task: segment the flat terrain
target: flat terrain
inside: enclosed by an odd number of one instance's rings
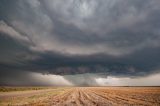
[[[65,88],[61,87],[63,88],[57,88],[47,89],[37,90],[23,91],[5,92],[1,92],[0,95],[0,106],[15,106],[19,105],[19,106],[23,105],[27,106],[160,106],[160,87],[75,87]]]

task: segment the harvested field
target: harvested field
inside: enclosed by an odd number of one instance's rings
[[[160,88],[158,87],[75,87],[71,88],[65,88],[49,89],[45,90],[37,91],[33,93],[29,93],[24,95],[18,95],[16,94],[11,96],[11,93],[7,92],[8,93],[6,97],[5,98],[6,93],[1,93],[0,98],[0,105],[3,106],[12,105],[14,106],[19,105],[38,106],[160,106]],[[22,91],[25,92],[27,91]]]

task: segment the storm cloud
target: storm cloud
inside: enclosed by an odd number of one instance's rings
[[[154,74],[159,73],[160,65],[160,56],[159,58],[160,50],[160,1],[158,0],[91,0],[28,0],[24,1],[20,0],[13,1],[9,0],[1,0],[0,3],[0,71],[2,72],[1,76],[5,75],[7,77],[13,72],[18,73],[22,72],[46,74],[60,75],[69,81],[74,85],[97,85],[95,78],[104,78],[108,76],[125,77],[130,78],[143,77]],[[81,79],[87,79],[88,77],[89,82],[82,81],[80,82],[74,81],[77,75]],[[5,78],[0,80],[5,81]]]

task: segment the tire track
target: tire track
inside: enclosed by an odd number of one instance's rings
[[[113,93],[107,92],[107,93],[104,91],[103,90],[101,91],[96,90],[96,91],[93,90],[96,94],[108,99],[110,99],[110,100],[119,104],[128,104],[128,103],[132,105],[134,105],[136,102],[136,105],[145,105],[149,106],[147,105],[151,106],[156,103],[154,102],[149,100],[145,100],[145,97],[142,98],[144,99],[140,98],[131,97],[131,93],[130,95],[125,95],[125,92],[123,95],[121,92],[121,96],[119,93],[115,94],[117,93]]]
[[[132,93],[131,90],[133,89],[127,90],[122,90],[116,89],[118,90],[112,89],[104,89],[96,87],[94,88],[80,87],[76,87],[58,96],[55,96],[53,99],[52,106],[154,106],[152,105],[158,106],[160,103],[156,101],[160,100],[160,90],[157,91],[158,94],[155,93],[155,97],[157,95],[158,95],[156,100],[152,102],[142,97],[144,97],[143,94],[145,94],[148,96],[152,96],[148,98],[153,98],[154,96],[151,91],[150,93],[146,93],[146,91],[143,92],[143,91],[136,94]],[[134,94],[134,98],[131,96]],[[136,97],[137,94],[137,99]],[[128,93],[128,97],[127,95]],[[138,98],[139,97],[141,98]],[[55,102],[56,101],[58,102]]]

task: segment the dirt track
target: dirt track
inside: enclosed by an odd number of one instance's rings
[[[10,98],[15,97],[27,97],[32,96],[37,94],[41,94],[51,91],[53,91],[53,89],[46,89],[44,90],[36,90],[26,91],[22,91],[10,92],[6,92],[8,93],[4,92],[0,93],[0,99]]]
[[[140,89],[136,88],[134,89],[126,88],[128,89],[122,88],[106,88],[74,88],[70,90],[64,93],[65,94],[58,95],[52,98],[52,103],[49,105],[60,106],[118,106],[116,105],[121,106],[136,105],[154,106],[160,106],[160,90],[154,89]]]

